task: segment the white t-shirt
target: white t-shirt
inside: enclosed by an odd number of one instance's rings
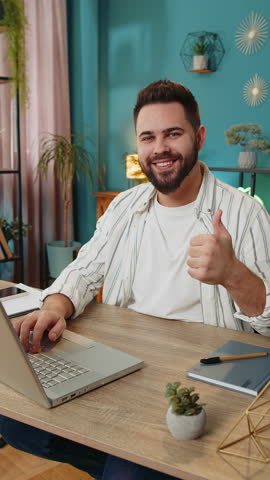
[[[188,256],[188,251],[190,240],[194,235],[193,230],[195,226],[194,203],[179,207],[169,208],[158,204],[157,195],[151,205],[145,226],[139,253],[131,297],[127,307],[139,312],[164,318],[188,320],[195,322],[202,322],[202,315],[200,301],[199,281],[192,278],[187,272],[188,267],[186,263]]]

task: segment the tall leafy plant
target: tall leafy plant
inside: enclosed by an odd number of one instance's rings
[[[26,62],[25,45],[25,32],[27,25],[27,20],[24,11],[24,7],[23,0],[1,0],[3,8],[3,18],[0,22],[0,25],[5,26],[4,33],[7,38],[7,55],[12,74],[12,91],[14,95],[19,91],[21,103],[24,106],[27,102],[28,96],[28,92],[25,63]]]
[[[64,241],[66,248],[68,245],[68,220],[72,199],[72,188],[76,172],[81,172],[86,174],[90,181],[91,186],[93,186],[93,171],[91,165],[92,155],[89,151],[83,144],[86,140],[91,140],[86,136],[78,136],[73,134],[69,137],[55,134],[48,133],[42,137],[40,144],[40,158],[37,166],[38,174],[43,174],[47,176],[49,164],[53,165],[56,176],[59,181],[61,186],[64,205]]]

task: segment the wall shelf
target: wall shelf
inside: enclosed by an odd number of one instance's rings
[[[225,52],[222,42],[218,34],[216,33],[204,31],[200,31],[198,32],[191,32],[187,34],[179,54],[186,70],[190,72],[205,73],[211,73],[217,70],[221,62]],[[195,63],[193,59],[200,59],[204,57],[204,62]]]
[[[232,167],[208,167],[210,171],[215,171],[234,172],[239,173],[239,186],[243,187],[244,174],[249,174],[251,175],[250,184],[251,191],[251,195],[254,196],[255,192],[256,182],[256,175],[259,174],[270,174],[270,168],[256,168],[252,169]]]
[[[22,210],[22,189],[21,166],[20,143],[20,132],[19,109],[19,96],[17,92],[16,101],[16,118],[14,122],[14,129],[16,133],[17,168],[0,168],[0,175],[7,175],[9,174],[17,176],[18,203],[16,207],[16,215],[18,218],[19,231],[18,248],[18,254],[13,254],[11,258],[0,259],[0,264],[11,262],[19,262],[20,266],[19,273],[18,277],[20,282],[24,282],[24,265],[23,242],[23,233]],[[0,76],[0,89],[3,84],[9,83],[13,80],[9,77]],[[0,29],[0,33],[4,31],[3,29]],[[1,217],[1,211],[0,214]]]
[[[200,70],[189,69],[188,72],[201,73],[211,73],[214,71],[209,69],[204,69]]]

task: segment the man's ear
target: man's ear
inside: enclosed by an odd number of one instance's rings
[[[196,136],[197,140],[198,150],[201,150],[203,147],[205,141],[206,135],[206,128],[202,125],[201,125],[198,130]]]

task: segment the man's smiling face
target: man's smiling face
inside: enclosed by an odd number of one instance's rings
[[[173,102],[171,103],[158,103],[146,105],[141,109],[138,115],[136,127],[138,155],[142,170],[147,176],[152,184],[162,193],[167,194],[173,192],[178,188],[197,162],[198,156],[198,151],[202,146],[203,142],[201,131],[204,127],[199,127],[198,131],[196,134],[191,124],[186,118],[185,112],[183,106],[179,103]]]

